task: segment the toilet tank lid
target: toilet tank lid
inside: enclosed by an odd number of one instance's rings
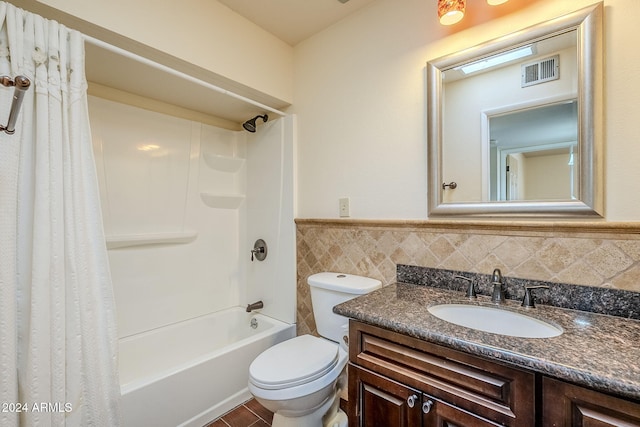
[[[330,290],[352,294],[366,294],[381,287],[381,281],[366,277],[355,275],[333,272],[324,272],[314,274],[308,277],[307,281],[310,286]]]

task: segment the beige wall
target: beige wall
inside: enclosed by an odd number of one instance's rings
[[[292,112],[298,113],[297,189],[299,218],[337,218],[339,197],[350,196],[353,218],[426,219],[426,119],[425,62],[592,4],[594,0],[514,0],[492,9],[483,2],[468,2],[468,18],[458,26],[446,29],[437,23],[435,1],[415,0],[380,0],[317,35],[292,48],[212,0],[151,1],[16,0],[19,7],[36,3],[50,6],[184,60],[243,85],[293,103]],[[484,230],[482,226],[447,228],[417,226],[413,228],[391,224],[362,227],[356,224],[331,225],[321,224],[298,225],[298,317],[300,331],[314,330],[306,277],[315,271],[334,270],[380,278],[386,284],[394,280],[396,263],[483,272],[500,265],[506,275],[589,285],[618,287],[640,291],[640,250],[636,233],[622,228],[612,233],[592,233],[588,228],[563,230],[524,227],[518,231]],[[636,78],[640,57],[633,45],[640,11],[638,0],[605,0],[605,126],[606,220],[611,221],[640,221],[640,196],[632,185],[640,180],[640,150],[637,146],[637,113],[633,107],[640,98],[640,84]]]
[[[51,7],[81,20],[131,39],[214,73],[233,83],[250,88],[288,103],[293,99],[292,73],[293,69],[293,48],[239,15],[215,0],[186,0],[176,1],[138,0],[134,1],[116,0],[107,1],[103,0],[13,0],[14,5],[66,23],[65,15],[52,14],[42,5]],[[89,34],[100,31],[95,28],[83,26],[77,29]],[[113,40],[104,40],[115,44]]]
[[[435,3],[418,0],[379,0],[364,10],[295,47],[295,101],[292,109],[299,114],[298,180],[298,334],[316,331],[306,278],[319,271],[336,271],[378,278],[385,284],[394,282],[397,263],[489,274],[496,266],[501,268],[506,276],[594,286],[604,286],[640,291],[640,242],[637,222],[640,218],[640,195],[632,186],[640,180],[640,149],[637,145],[636,113],[632,107],[640,97],[640,84],[632,77],[640,67],[640,57],[629,41],[634,39],[640,11],[640,2],[633,0],[605,0],[605,67],[605,218],[604,229],[593,224],[555,223],[540,227],[538,223],[474,223],[425,221],[427,185],[426,152],[426,99],[425,62],[596,3],[592,0],[509,0],[514,12],[494,19],[471,19],[459,29],[445,29],[437,24]],[[338,197],[350,196],[353,221],[330,222],[338,216]],[[489,13],[485,2],[468,2],[467,12]],[[401,219],[418,219],[409,227]],[[303,218],[329,218],[316,221]]]
[[[457,26],[446,28],[438,25],[434,3],[421,0],[379,0],[319,34],[292,48],[214,0],[188,0],[181,2],[51,0],[15,0],[15,4],[22,7],[38,4],[54,8],[184,60],[245,86],[294,104],[292,111],[299,115],[298,179],[300,217],[338,217],[338,197],[349,196],[353,218],[426,218],[426,118],[425,65],[427,61],[592,4],[595,0],[513,0],[499,7],[488,7],[485,2],[469,3],[467,19]],[[605,174],[605,216],[610,221],[640,221],[640,198],[631,193],[630,183],[640,179],[640,153],[634,141],[636,133],[633,105],[640,96],[640,85],[635,78],[640,62],[640,56],[628,41],[634,37],[640,6],[638,0],[605,0]],[[499,10],[513,11],[503,16],[489,16]]]
[[[462,31],[441,29],[437,22],[435,2],[420,0],[379,0],[366,9],[295,47],[295,100],[293,109],[299,114],[299,216],[306,218],[337,218],[339,197],[348,196],[351,200],[352,218],[426,218],[426,118],[425,65],[427,61],[477,44],[595,3],[591,0],[512,0],[506,4],[520,10],[503,17],[471,25]],[[633,107],[640,98],[640,83],[634,76],[640,67],[640,56],[630,41],[635,38],[640,11],[638,0],[605,0],[605,216],[608,221],[640,221],[640,194],[633,190],[633,182],[640,182],[640,150],[637,143],[637,113]],[[468,2],[468,11],[489,9],[485,1]]]
[[[528,200],[542,200],[549,199],[566,200],[571,198],[571,168],[568,164],[569,155],[568,152],[563,154],[525,157],[524,198]]]

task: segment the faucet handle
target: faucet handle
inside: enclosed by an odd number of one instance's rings
[[[251,251],[251,259],[252,263],[254,260],[254,256],[255,254],[255,258],[259,261],[263,261],[266,258],[267,254],[267,247],[266,243],[263,239],[259,239],[254,243],[254,247]]]
[[[455,275],[454,278],[457,278],[466,280],[469,282],[468,285],[467,289],[465,293],[465,297],[470,298],[477,298],[476,292],[473,279],[463,276],[459,275]]]
[[[534,299],[535,299],[531,291],[537,289],[549,289],[549,286],[543,285],[533,286],[529,286],[525,285],[524,288],[525,288],[525,292],[521,306],[525,307],[526,308],[535,308],[535,303]]]

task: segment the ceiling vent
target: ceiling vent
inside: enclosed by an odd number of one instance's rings
[[[559,77],[559,55],[555,55],[532,63],[523,64],[521,68],[521,77],[522,87],[530,86],[558,79]]]

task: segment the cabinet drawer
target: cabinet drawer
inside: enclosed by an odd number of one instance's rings
[[[350,322],[350,359],[353,364],[358,365],[420,390],[434,397],[504,425],[516,425],[520,427],[533,426],[535,414],[535,378],[534,374],[440,346],[421,340],[355,321]]]

